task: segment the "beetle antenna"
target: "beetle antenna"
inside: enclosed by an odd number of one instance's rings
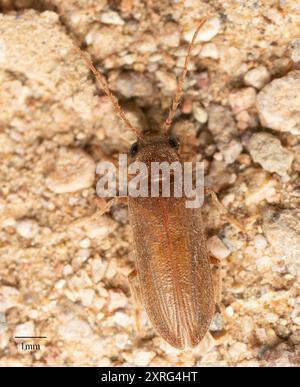
[[[184,82],[188,69],[189,63],[190,63],[191,53],[193,48],[199,32],[202,27],[208,19],[207,17],[202,19],[197,28],[197,29],[194,34],[191,42],[189,45],[188,51],[186,56],[183,70],[178,80],[175,94],[168,117],[163,125],[163,133],[168,133],[169,130],[174,118],[177,109],[180,103],[183,94],[183,90]]]
[[[133,126],[126,116],[125,112],[124,112],[119,104],[117,99],[110,90],[107,81],[103,75],[97,70],[90,57],[85,51],[81,50],[77,44],[73,40],[74,47],[77,52],[84,61],[90,70],[93,74],[99,86],[109,98],[116,112],[120,117],[127,127],[131,130],[139,137],[141,136],[141,131],[137,128]]]

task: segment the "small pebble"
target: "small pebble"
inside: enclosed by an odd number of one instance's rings
[[[243,131],[248,128],[251,120],[251,118],[250,114],[246,111],[242,111],[242,112],[236,114],[237,126],[239,130]]]
[[[52,191],[56,193],[60,193],[75,192],[92,186],[95,179],[95,163],[89,155],[80,149],[71,149],[61,148],[58,157],[56,161],[54,170],[51,172],[46,180],[47,187]]]
[[[102,260],[101,258],[96,258],[98,259],[93,259],[91,264],[92,266],[92,277],[94,282],[97,283],[102,279],[104,275],[107,268],[107,263]]]
[[[74,233],[79,234],[82,236],[85,235],[90,239],[98,239],[98,241],[103,239],[113,231],[117,227],[117,223],[113,220],[107,216],[99,216],[95,213],[94,215],[87,217],[82,218],[70,225],[70,234]]]
[[[2,335],[4,334],[7,329],[7,325],[6,316],[4,312],[0,311],[0,336],[4,337]],[[0,341],[0,348],[2,347],[1,342],[1,338]]]
[[[60,324],[58,328],[58,332],[59,334],[64,340],[68,342],[79,341],[83,339],[87,339],[88,337],[92,336],[92,331],[91,327],[88,322],[79,317],[75,316],[74,317],[66,321],[64,321],[64,324]]]
[[[98,57],[103,60],[107,59],[107,57],[113,54],[118,53],[125,48],[126,42],[124,38],[124,33],[118,28],[112,28],[111,25],[104,25],[104,23],[100,29],[96,24],[86,36],[85,40],[97,54],[97,58]]]
[[[234,308],[233,310],[232,306],[230,306],[225,309],[227,310],[225,310],[228,317],[233,317],[234,315]]]
[[[83,262],[87,260],[90,256],[90,250],[88,249],[82,249],[80,250],[79,251],[78,256],[82,261]]]
[[[266,132],[260,132],[254,134],[249,141],[249,151],[252,157],[254,162],[259,163],[267,171],[271,172],[275,172],[281,176],[286,176],[288,171],[290,168],[294,158],[293,154],[281,145],[281,141],[271,134]]]
[[[135,63],[137,56],[136,54],[132,53],[133,54],[128,54],[126,55],[122,58],[124,62],[124,64],[129,65],[133,65]]]
[[[279,319],[279,316],[277,314],[273,313],[271,313],[269,312],[264,315],[265,320],[271,324],[275,324]]]
[[[217,138],[221,142],[227,143],[234,137],[238,134],[238,132],[234,118],[232,113],[229,108],[224,107],[221,105],[215,104],[211,104],[208,109],[208,128],[215,138]]]
[[[300,235],[299,231],[300,213],[298,209],[281,209],[275,206],[266,206],[263,212],[263,231],[276,257],[283,259],[290,273],[296,275],[300,278],[300,262],[299,258],[300,254]]]
[[[13,307],[18,306],[21,301],[21,293],[16,288],[8,286],[1,286],[0,289],[0,312],[4,312],[9,309]]]
[[[261,250],[265,249],[267,245],[267,241],[263,235],[259,234],[255,236],[255,247],[260,250]]]
[[[120,308],[124,308],[127,304],[128,303],[128,299],[124,293],[115,291],[109,291],[109,299],[108,308],[110,312]]]
[[[243,61],[240,49],[234,46],[230,46],[232,47],[220,49],[220,66],[222,69],[222,71],[228,74],[235,74],[235,76],[240,76],[244,74],[243,63]]]
[[[216,346],[216,341],[209,331],[207,332],[203,339],[195,349],[199,355],[203,358],[205,358],[205,355],[208,355]]]
[[[293,40],[291,45],[292,49],[291,58],[292,59],[294,63],[296,63],[300,62],[300,38],[296,38],[298,39]]]
[[[233,163],[237,160],[241,153],[243,149],[243,148],[242,144],[238,141],[237,140],[233,140],[229,143],[223,144],[222,143],[217,147],[219,148],[221,152],[223,157],[222,158],[227,165],[229,165]]]
[[[231,253],[231,252],[227,247],[217,236],[214,236],[210,238],[207,243],[209,251],[210,251],[215,258],[222,260],[227,258]]]
[[[261,257],[259,257],[256,261],[256,266],[258,271],[264,271],[272,267],[272,261],[269,257],[263,256]]]
[[[116,345],[118,348],[123,350],[124,349],[128,346],[129,342],[130,342],[129,337],[127,334],[117,334],[115,338]]]
[[[157,40],[152,36],[154,35],[147,33],[143,33],[145,34],[142,34],[138,42],[133,46],[133,50],[138,53],[143,54],[156,53],[157,51]]]
[[[101,310],[106,304],[107,303],[107,299],[103,297],[95,297],[93,304],[93,305],[97,310]],[[97,318],[102,319],[104,316],[104,314],[100,312],[100,313],[97,314]]]
[[[294,135],[300,135],[300,71],[296,70],[289,73],[284,77],[274,80],[262,89],[258,95],[257,100],[257,109],[259,113],[260,120],[263,126],[282,132],[289,132]]]
[[[128,209],[127,207],[123,205],[124,206],[118,206],[112,209],[112,215],[113,219],[117,221],[118,223],[125,224],[128,222]]]
[[[178,26],[178,24],[173,22],[169,22],[165,24],[163,34],[160,35],[160,40],[162,44],[168,47],[170,47],[177,48],[180,44],[180,32]]]
[[[39,311],[35,309],[33,309],[29,311],[28,316],[29,318],[34,319],[38,319],[38,318],[40,315]]]
[[[127,99],[134,97],[151,97],[154,93],[154,88],[150,80],[143,74],[138,73],[134,72],[122,72],[118,77],[115,82],[115,90],[122,94]]]
[[[6,57],[5,48],[5,42],[2,40],[0,40],[0,63],[3,63],[4,62]]]
[[[115,313],[113,317],[113,321],[118,325],[123,327],[127,327],[132,325],[132,320],[127,314],[118,311],[118,312]]]
[[[212,39],[220,32],[221,26],[220,18],[218,17],[214,17],[210,19],[202,26],[202,27],[199,32],[196,41],[196,43],[204,42],[208,42]],[[184,32],[183,36],[185,41],[190,42],[192,41],[192,39],[197,27],[197,25],[192,29],[190,29]]]
[[[177,82],[176,76],[172,73],[171,72],[163,71],[160,70],[156,72],[156,76],[159,81],[161,85],[162,91],[165,93],[171,93],[175,91],[176,90]]]
[[[35,327],[33,321],[29,321],[22,324],[17,325],[15,328],[13,336],[34,336],[35,332]]]
[[[10,227],[14,227],[12,228],[16,227],[17,221],[13,218],[9,218],[11,217],[4,219],[1,223],[1,227],[3,228]]]
[[[16,230],[18,234],[22,237],[26,239],[31,239],[38,234],[39,230],[39,226],[37,222],[33,220],[27,219],[29,220],[23,220],[17,223]]]
[[[194,103],[193,106],[193,114],[195,118],[199,123],[203,124],[207,122],[208,118],[208,114],[204,108],[198,103]]]
[[[82,289],[79,291],[79,295],[82,305],[87,307],[92,306],[95,295],[95,290],[90,288],[84,288],[86,289]]]
[[[229,347],[228,354],[232,360],[239,361],[240,361],[246,358],[247,354],[247,345],[244,343],[240,342],[236,342],[230,348]]]
[[[190,142],[195,144],[197,132],[196,129],[196,125],[190,120],[184,119],[186,120],[180,120],[175,123],[172,130],[172,134],[176,137],[180,138],[184,138],[186,142]]]
[[[65,267],[64,265],[63,272],[64,276],[67,276],[73,273],[73,269],[71,265],[66,265]]]
[[[271,201],[274,197],[276,193],[276,189],[277,183],[275,179],[271,178],[270,174],[262,169],[259,170],[255,169],[256,170],[249,169],[249,177],[251,173],[251,177],[247,187],[246,198],[245,202],[247,206],[251,206],[256,205],[264,200]]]
[[[148,366],[151,361],[156,355],[157,354],[153,351],[148,351],[137,349],[139,350],[134,351],[133,356],[133,361],[136,366],[140,367],[144,367]]]
[[[254,88],[250,87],[246,88],[244,88],[236,91],[230,94],[229,97],[229,103],[234,113],[236,114],[245,110],[247,110],[254,106],[256,101],[256,92]]]
[[[187,98],[185,99],[184,100],[182,104],[181,109],[181,110],[183,114],[191,114],[191,113],[193,109],[193,100],[188,98]]]
[[[86,238],[84,239],[79,242],[79,246],[83,249],[87,249],[91,246],[91,242],[89,238]]]
[[[296,325],[300,326],[300,317],[297,317],[293,319],[293,321]]]
[[[0,149],[0,153],[4,154],[7,153],[12,153],[14,152],[16,147],[16,143],[5,133],[0,133],[0,142],[1,146]],[[0,57],[0,61],[1,63],[1,59]]]
[[[209,329],[212,332],[219,332],[224,330],[224,322],[221,313],[215,313],[213,320]]]
[[[244,166],[250,166],[252,162],[251,158],[248,154],[244,153],[240,154],[240,155],[237,160]]]
[[[268,70],[265,66],[259,66],[247,72],[244,77],[244,81],[246,85],[251,86],[255,88],[260,90],[261,89],[267,84],[270,82],[271,78],[270,74]]]
[[[135,135],[116,114],[109,99],[106,97],[98,97],[96,107],[94,113],[97,118],[97,122],[100,118],[101,126],[101,130],[96,130],[96,136],[101,142],[103,139],[103,133],[109,140],[106,145],[115,149],[120,153],[127,152],[129,147],[135,140]],[[135,104],[129,103],[122,105],[122,108],[128,118],[133,126],[139,128],[143,128],[146,126],[145,117],[141,109],[139,109]]]
[[[217,152],[213,154],[215,155],[213,156],[215,160],[220,162],[223,161],[223,156],[221,152]]]
[[[125,23],[124,21],[117,12],[113,11],[109,11],[102,13],[100,16],[100,21],[103,23],[113,25],[124,25]]]
[[[208,43],[204,45],[203,46],[200,56],[204,58],[219,59],[219,55],[220,56],[218,48],[216,44],[212,43]]]
[[[55,283],[55,288],[59,290],[59,289],[63,289],[66,284],[66,281],[63,279],[60,280]]]

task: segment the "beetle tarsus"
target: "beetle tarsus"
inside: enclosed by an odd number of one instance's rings
[[[136,270],[133,270],[128,276],[128,281],[131,295],[134,302],[134,318],[137,332],[141,333],[141,314],[140,305],[142,304],[141,299],[141,295],[139,283],[138,275]]]
[[[217,207],[218,210],[231,225],[239,231],[245,233],[246,233],[246,227],[240,222],[232,216],[226,208],[221,202],[218,198],[217,195],[211,188],[205,187],[204,189],[205,195],[211,195],[212,200],[213,204]]]
[[[98,197],[94,200],[94,203],[96,206],[98,210],[97,213],[97,215],[101,216],[110,210],[112,206],[120,204],[127,204],[127,197],[116,197],[108,201],[107,202],[104,198]]]
[[[215,299],[216,309],[219,310],[220,308],[222,297],[222,277],[221,266],[215,265],[212,269],[212,274],[214,290]]]

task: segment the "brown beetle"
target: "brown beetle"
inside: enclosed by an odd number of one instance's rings
[[[136,269],[129,277],[133,288],[137,287],[149,318],[155,330],[170,344],[178,349],[182,349],[198,345],[208,330],[215,312],[215,293],[209,256],[206,245],[201,209],[187,209],[185,205],[185,198],[167,197],[128,197],[129,217],[132,228],[136,258]],[[113,96],[108,87],[107,82],[94,66],[86,53],[77,48],[77,50],[85,61],[97,80],[100,86],[111,100],[117,112],[128,127],[137,134],[137,142],[131,147],[131,155],[134,160],[140,161],[149,166],[151,162],[166,162],[182,161],[178,151],[176,142],[170,135],[170,128],[176,111],[183,93],[183,84],[187,71],[192,49],[201,28],[208,18],[204,18],[200,23],[189,46],[183,71],[178,83],[175,96],[170,113],[161,130],[156,133],[143,133],[132,126],[119,105],[117,99]],[[112,200],[107,205],[105,211],[116,201]]]

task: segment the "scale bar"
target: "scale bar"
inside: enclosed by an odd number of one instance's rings
[[[39,339],[48,338],[45,336],[16,336],[13,338],[20,339]]]

